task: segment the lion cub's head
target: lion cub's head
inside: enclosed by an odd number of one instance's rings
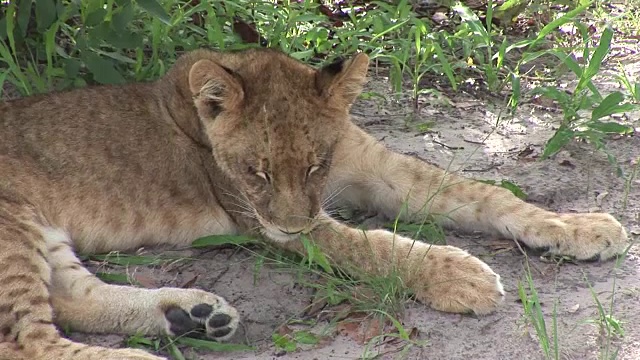
[[[189,71],[189,84],[199,115],[212,146],[213,155],[219,167],[233,182],[240,195],[237,200],[248,216],[255,217],[263,227],[262,232],[271,239],[278,241],[291,240],[312,228],[314,219],[320,211],[323,189],[328,175],[335,146],[349,118],[349,108],[362,89],[368,66],[368,57],[361,53],[350,60],[337,62],[318,70],[314,69],[278,52],[253,50],[244,52],[218,55],[214,58],[198,60]]]

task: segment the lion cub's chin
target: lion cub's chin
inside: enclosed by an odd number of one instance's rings
[[[284,243],[296,240],[298,240],[303,233],[303,232],[292,234],[285,233],[276,228],[272,226],[263,226],[261,232],[264,236],[273,241],[280,243]]]

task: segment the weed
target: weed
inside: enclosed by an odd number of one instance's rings
[[[614,30],[605,27],[597,47],[590,57],[588,47],[585,47],[585,59],[589,59],[582,67],[566,53],[555,53],[574,73],[578,77],[578,81],[573,91],[569,93],[547,86],[535,88],[533,93],[545,96],[557,101],[563,111],[563,121],[554,136],[546,143],[542,157],[546,158],[556,153],[572,139],[581,139],[586,140],[593,144],[597,149],[605,151],[613,165],[617,165],[614,156],[605,149],[604,138],[606,134],[614,134],[627,135],[633,133],[633,127],[613,122],[602,121],[607,117],[616,114],[620,114],[636,109],[635,105],[625,101],[625,97],[620,91],[613,92],[603,98],[591,79],[597,74],[604,59],[609,50]],[[590,116],[584,117],[582,111],[590,111]]]
[[[531,270],[529,266],[529,259],[526,257],[525,283],[518,282],[518,294],[524,310],[524,315],[531,326],[533,326],[541,348],[546,359],[552,359],[556,360],[560,359],[559,354],[557,320],[557,301],[554,301],[554,305],[552,315],[552,334],[548,333],[545,317],[542,310],[542,306],[533,280],[531,274]]]

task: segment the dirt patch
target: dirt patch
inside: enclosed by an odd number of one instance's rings
[[[603,154],[594,150],[587,144],[573,143],[550,160],[539,161],[538,157],[546,140],[551,136],[560,115],[522,106],[517,117],[498,120],[499,106],[469,97],[458,96],[446,107],[435,101],[424,106],[417,118],[409,120],[407,107],[392,101],[361,100],[353,109],[354,120],[393,150],[419,157],[427,161],[474,178],[513,181],[528,194],[528,201],[553,210],[564,212],[607,211],[618,217],[636,239],[640,229],[640,179],[633,180],[627,193],[625,178],[617,176],[615,169]],[[309,303],[313,295],[311,290],[298,285],[297,275],[268,265],[261,266],[249,252],[235,249],[203,250],[185,250],[174,254],[195,259],[169,267],[128,269],[150,280],[152,286],[192,286],[220,294],[238,308],[243,318],[243,328],[232,341],[251,344],[258,349],[254,352],[217,353],[185,351],[185,355],[204,360],[219,359],[353,359],[364,356],[365,348],[346,336],[339,336],[317,348],[285,354],[273,347],[271,336],[275,329],[292,317],[298,316]],[[526,274],[525,258],[518,248],[508,241],[480,234],[463,234],[449,230],[446,242],[465,249],[484,260],[502,277],[507,295],[505,304],[491,315],[479,317],[445,314],[416,303],[408,304],[403,321],[405,328],[416,327],[425,345],[412,347],[407,353],[398,353],[390,346],[368,349],[367,354],[383,353],[382,358],[441,359],[543,359],[532,325],[525,320],[517,289]],[[532,277],[543,305],[543,310],[550,333],[552,316],[555,306],[561,359],[595,359],[601,357],[606,340],[599,327],[591,322],[599,318],[597,306],[589,286],[591,285],[600,302],[609,310],[614,293],[613,318],[622,322],[624,337],[612,339],[611,352],[618,352],[618,359],[640,359],[640,309],[639,248],[634,246],[623,264],[616,270],[614,262],[560,265],[541,261],[535,253],[530,252]],[[640,158],[640,136],[609,140],[608,147],[626,176]],[[72,339],[117,347],[124,344],[125,337],[71,334]],[[386,83],[381,78],[370,83],[371,88],[388,94]]]

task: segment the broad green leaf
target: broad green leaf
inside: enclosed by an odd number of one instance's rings
[[[503,11],[505,11],[516,6],[520,4],[523,0],[508,0],[498,7],[498,10]]]
[[[293,334],[294,336],[295,341],[301,344],[314,345],[318,343],[319,341],[317,336],[310,332],[301,330],[302,331],[297,331]]]
[[[167,25],[171,25],[171,20],[169,16],[163,7],[155,0],[136,0],[136,3],[142,8],[150,14],[154,16]]]
[[[562,105],[568,103],[570,99],[570,95],[565,92],[554,87],[549,87],[546,86],[542,87],[538,87],[532,90],[532,94],[540,94],[558,102]]]
[[[123,77],[115,68],[112,62],[101,57],[95,53],[91,52],[86,54],[83,54],[82,59],[94,78],[94,80],[102,84],[121,84],[125,83],[125,79]]]
[[[20,35],[24,38],[27,32],[29,23],[31,16],[32,0],[21,0],[18,6],[16,22],[17,26],[20,31]],[[38,28],[39,30],[39,25]],[[44,31],[39,31],[42,32]]]
[[[582,13],[591,5],[591,0],[589,2],[578,7],[566,13],[562,16],[556,19],[549,23],[541,29],[538,35],[530,45],[530,48],[533,49],[537,43],[546,37],[550,33],[559,27],[569,22],[573,21],[576,17]]]
[[[48,29],[51,24],[55,21],[57,14],[56,5],[54,0],[38,0],[34,2],[36,3],[35,9],[37,28],[40,33],[42,33]]]
[[[70,59],[62,59],[63,67],[66,77],[71,79],[77,77],[80,69],[81,67],[81,61],[77,59],[73,58],[68,58]]]
[[[196,248],[203,247],[213,246],[228,245],[238,245],[258,243],[260,242],[256,239],[248,236],[240,235],[213,235],[196,239],[191,245]]]
[[[102,8],[98,8],[93,11],[86,16],[84,23],[87,26],[91,27],[96,26],[102,24],[107,13],[107,10],[106,10]]]
[[[129,284],[130,284],[130,281],[129,277],[125,274],[111,273],[100,272],[98,272],[94,275],[100,279],[108,283]]]
[[[287,352],[292,352],[296,350],[297,346],[296,342],[291,339],[288,335],[281,335],[279,334],[275,333],[272,335],[272,339],[276,347],[280,348],[286,351]]]
[[[485,44],[491,44],[491,37],[488,33],[486,29],[482,24],[479,19],[477,15],[473,12],[466,6],[459,3],[453,7],[453,10],[457,12],[463,21],[472,29],[474,33],[480,35]]]
[[[302,244],[305,249],[306,255],[310,264],[314,263],[318,265],[326,272],[332,274],[334,273],[330,263],[326,257],[313,241],[311,241],[308,237],[303,235],[301,238]]]
[[[617,91],[610,94],[602,100],[602,101],[594,110],[593,108],[591,119],[596,120],[609,115],[613,114],[614,109],[618,107],[618,106],[624,99],[624,95],[620,92]]]
[[[506,180],[502,180],[500,186],[510,191],[517,197],[523,200],[526,200],[527,196],[527,194],[517,185],[516,184]]]
[[[607,122],[593,121],[586,124],[591,129],[597,130],[604,133],[613,134],[628,135],[634,133],[634,128],[630,126],[625,125],[613,122]]]
[[[197,349],[216,351],[232,352],[233,351],[251,351],[256,348],[242,344],[226,343],[221,343],[213,341],[192,338],[186,337],[180,337],[175,339],[176,344],[185,345]]]
[[[609,49],[613,34],[613,30],[608,26],[603,32],[600,39],[598,46],[594,52],[593,55],[589,61],[589,65],[580,78],[577,86],[576,87],[576,92],[578,92],[596,75],[599,70],[601,66],[602,62],[609,51]]]
[[[577,135],[573,131],[565,127],[561,127],[552,137],[546,144],[542,156],[541,154],[542,159],[545,159],[552,155],[556,153]]]

